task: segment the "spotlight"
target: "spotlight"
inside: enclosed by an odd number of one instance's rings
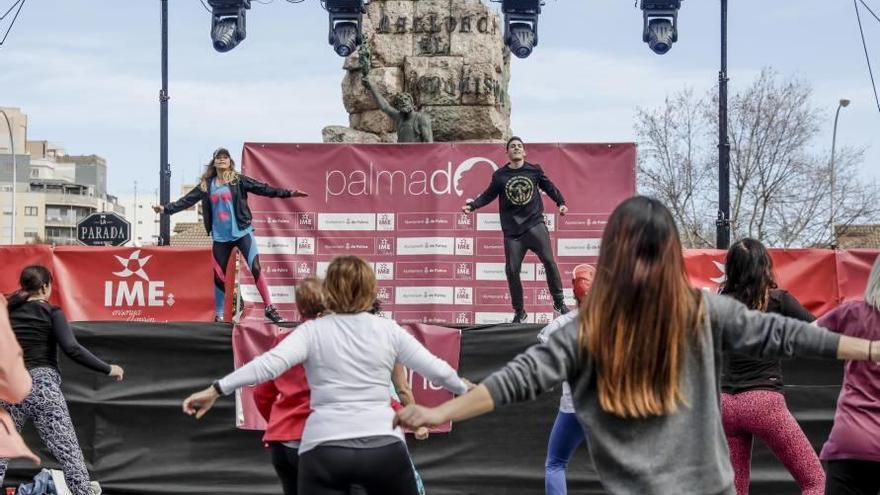
[[[502,11],[505,17],[505,24],[504,39],[505,43],[514,55],[520,58],[527,58],[538,43],[538,20],[544,0],[502,0]]]
[[[228,52],[237,46],[246,36],[246,24],[245,20],[246,10],[250,8],[250,0],[207,0],[212,8],[212,18],[211,35],[214,48],[219,52]]]
[[[642,0],[641,5],[643,12],[643,39],[654,52],[661,55],[667,53],[678,39],[677,22],[677,16],[682,0]]]
[[[333,45],[334,49],[339,56],[346,57],[352,54],[362,42],[362,15],[364,11],[364,0],[325,0],[324,5],[329,15],[329,44]]]

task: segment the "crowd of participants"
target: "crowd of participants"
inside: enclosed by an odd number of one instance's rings
[[[872,267],[863,300],[844,303],[817,320],[774,281],[771,259],[760,242],[746,239],[731,246],[727,258],[727,278],[718,295],[695,289],[688,283],[678,233],[669,211],[656,200],[636,196],[622,203],[609,217],[595,268],[580,265],[574,272],[573,286],[579,310],[563,315],[542,331],[536,344],[474,387],[394,322],[376,315],[376,279],[368,263],[354,256],[339,257],[329,265],[324,281],[303,281],[296,290],[297,304],[307,321],[279,337],[274,348],[183,401],[184,412],[202,418],[219,398],[245,386],[260,384],[255,394],[259,410],[269,420],[265,439],[285,494],[332,495],[413,495],[425,492],[408,452],[401,426],[411,428],[423,439],[427,427],[473,418],[505,405],[530,400],[563,384],[563,396],[547,449],[546,493],[566,493],[565,468],[575,449],[585,441],[605,491],[616,494],[747,494],[753,437],[761,438],[788,468],[804,494],[879,494],[880,486],[880,258]],[[14,432],[29,418],[60,465],[73,494],[88,495],[89,478],[60,387],[57,347],[79,364],[121,381],[123,369],[104,362],[79,345],[61,310],[48,303],[53,280],[47,269],[34,266],[21,272],[21,289],[0,306],[0,408],[0,457],[0,485],[10,456],[36,459]],[[818,457],[785,404],[780,359],[796,357],[847,360],[832,432]],[[400,374],[402,364],[459,396],[433,409],[415,404]],[[402,407],[394,396],[398,387],[404,395]]]

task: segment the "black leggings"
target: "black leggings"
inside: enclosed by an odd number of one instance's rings
[[[555,305],[561,305],[564,300],[561,278],[558,268],[553,258],[552,249],[548,229],[544,223],[539,223],[518,237],[504,237],[504,246],[506,262],[505,270],[512,302],[513,309],[517,311],[523,310],[523,290],[520,275],[523,260],[526,254],[530,250],[535,253],[543,264],[549,289]]]
[[[273,466],[281,482],[284,495],[298,495],[298,468],[299,462],[298,449],[286,446],[279,442],[270,442],[269,447]],[[364,489],[359,486],[354,486],[348,495],[365,495]]]
[[[284,495],[297,495],[298,464],[299,460],[297,449],[284,446],[281,442],[269,442],[272,464],[281,482]]]
[[[878,495],[880,491],[880,462],[851,459],[833,460],[827,462],[827,471],[825,491],[826,495]]]
[[[419,495],[407,449],[403,442],[396,442],[390,445],[374,448],[358,448],[323,446],[316,447],[300,456],[298,488],[300,493],[311,495],[349,495],[354,484],[363,487],[368,495]]]

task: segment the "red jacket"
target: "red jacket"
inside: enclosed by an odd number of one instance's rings
[[[310,413],[310,391],[303,366],[298,364],[274,380],[259,385],[255,388],[253,396],[258,410],[268,423],[263,439],[264,442],[301,440],[306,419]],[[290,332],[279,335],[273,343],[273,347],[282,341]]]

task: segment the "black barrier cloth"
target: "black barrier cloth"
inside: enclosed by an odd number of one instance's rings
[[[206,417],[197,421],[181,413],[182,398],[232,370],[231,326],[219,324],[179,323],[174,324],[116,323],[77,323],[75,330],[80,341],[102,358],[126,367],[126,380],[118,384],[63,359],[64,388],[93,480],[99,481],[107,495],[200,494],[281,494],[280,488],[266,452],[260,444],[260,433],[234,429],[234,401],[223,397]],[[451,435],[435,435],[425,442],[407,441],[430,495],[521,495],[543,493],[543,467],[548,436],[557,412],[559,393],[558,389],[532,402],[505,407],[491,414],[455,425]],[[784,363],[787,402],[817,450],[828,436],[842,373],[841,363],[801,360]],[[465,329],[462,340],[461,375],[478,382],[534,342],[540,327],[533,325],[504,325]],[[753,455],[751,494],[795,494],[800,493],[785,467],[757,440]],[[570,494],[603,493],[584,446],[576,454],[568,470]],[[6,485],[15,485],[37,473],[33,465],[13,460]],[[30,446],[41,445],[31,426],[24,437]],[[55,467],[44,448],[38,453],[48,467]],[[660,452],[656,455],[676,455],[672,452]]]

